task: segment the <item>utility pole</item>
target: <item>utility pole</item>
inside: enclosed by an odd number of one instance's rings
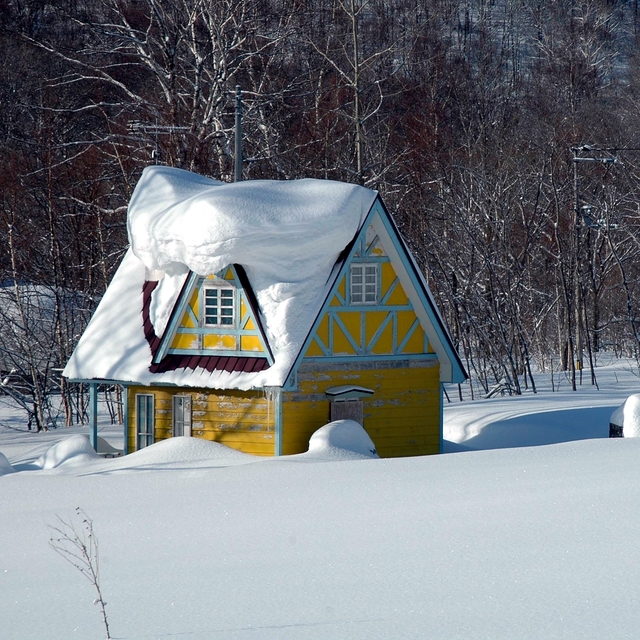
[[[583,289],[581,263],[581,228],[584,221],[579,202],[578,181],[578,163],[595,163],[608,164],[619,163],[617,157],[611,154],[617,149],[600,148],[584,145],[579,147],[571,147],[572,154],[573,174],[573,217],[575,233],[574,270],[573,268],[574,284],[575,338],[573,358],[571,367],[572,379],[572,389],[576,391],[576,369],[579,373],[579,382],[582,386],[582,373],[584,365],[583,327],[586,323],[583,295]],[[590,346],[589,351],[591,368],[592,384],[596,384]]]
[[[573,156],[573,203],[575,242],[574,258],[575,262],[574,267],[574,297],[575,319],[575,340],[574,345],[575,351],[572,355],[572,364],[571,368],[572,378],[572,389],[576,391],[576,369],[579,373],[581,386],[582,382],[583,354],[582,329],[582,309],[580,257],[581,236],[580,231],[581,223],[579,207],[578,186],[578,174],[577,169],[579,148],[572,148]]]

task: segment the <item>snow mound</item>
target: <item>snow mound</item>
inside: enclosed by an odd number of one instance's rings
[[[78,434],[69,437],[59,442],[46,451],[34,464],[44,470],[53,469],[67,462],[72,459],[75,461],[83,461],[92,458],[98,458],[97,454],[91,445],[88,436]]]
[[[615,410],[611,416],[610,423],[623,428],[623,435],[625,438],[636,437],[640,437],[640,394],[633,394],[628,397],[626,401]]]
[[[15,472],[15,470],[9,462],[4,454],[0,453],[0,476]]]
[[[129,465],[138,467],[143,466],[181,464],[206,461],[222,461],[226,463],[255,461],[256,457],[228,447],[219,443],[193,437],[182,436],[180,437],[173,437],[156,443],[130,454],[121,460]]]
[[[365,430],[358,422],[351,420],[337,420],[326,425],[317,430],[310,438],[308,452],[303,456],[326,459],[340,459],[379,458],[376,452],[375,445]]]

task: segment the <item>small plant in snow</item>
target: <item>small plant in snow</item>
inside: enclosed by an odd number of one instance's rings
[[[80,521],[80,525],[75,525],[71,520],[67,521],[57,516],[58,526],[50,526],[51,533],[50,544],[54,551],[60,555],[77,569],[93,586],[97,595],[94,601],[94,605],[100,605],[103,625],[106,635],[106,640],[111,640],[106,612],[106,604],[101,591],[99,573],[99,564],[98,541],[93,529],[93,523],[84,510],[78,507],[75,511],[77,517]]]

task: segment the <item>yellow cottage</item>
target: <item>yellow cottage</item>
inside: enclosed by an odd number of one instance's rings
[[[225,184],[169,167],[150,167],[145,170],[129,205],[128,224],[131,246],[65,369],[67,379],[90,384],[92,436],[95,443],[97,384],[108,382],[125,386],[125,446],[128,453],[173,436],[202,437],[251,454],[270,456],[306,452],[311,434],[330,421],[347,417],[363,424],[382,458],[439,453],[442,446],[442,384],[463,381],[466,375],[423,277],[377,193],[356,185],[319,180],[257,181]]]

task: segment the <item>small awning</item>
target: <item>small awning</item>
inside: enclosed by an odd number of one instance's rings
[[[361,399],[370,396],[374,394],[374,389],[351,385],[342,385],[339,386],[327,388],[325,392],[328,397],[335,401],[343,401],[357,399]]]

